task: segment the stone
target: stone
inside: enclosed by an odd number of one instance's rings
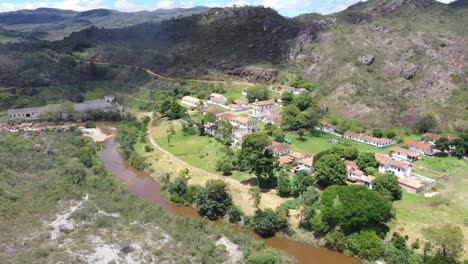
[[[409,63],[403,66],[400,71],[400,75],[404,78],[408,80],[413,78],[417,71],[417,66],[413,64]]]
[[[370,65],[374,62],[375,58],[373,55],[367,54],[362,56],[361,56],[358,58],[359,62],[366,65]]]

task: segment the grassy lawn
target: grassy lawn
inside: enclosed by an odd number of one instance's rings
[[[443,172],[447,172],[450,173],[450,172],[459,168],[466,167],[468,162],[464,160],[456,158],[457,157],[442,157],[432,156],[434,157],[421,156],[420,159],[415,162],[417,164],[428,167],[435,170]]]
[[[438,179],[441,175],[438,174],[430,171],[424,170],[419,168],[415,168],[414,167],[413,172],[429,178],[436,179]]]
[[[322,151],[338,146],[356,147],[360,152],[373,152],[373,153],[385,151],[386,148],[383,149],[374,147],[369,145],[345,139],[337,137],[331,134],[318,132],[315,132],[311,135],[306,135],[303,141],[299,140],[297,134],[291,133],[287,133],[286,137],[292,140],[292,148],[295,150],[301,150],[316,154]],[[329,142],[330,139],[339,139],[339,144],[335,145]]]
[[[460,226],[464,235],[465,241],[465,251],[468,252],[468,227],[464,225],[468,222],[468,161],[458,159],[450,157],[445,158],[435,157],[425,157],[416,163],[440,170],[444,169],[450,175],[450,179],[442,184],[438,184],[436,187],[438,194],[429,198],[424,197],[424,193],[434,192],[430,189],[417,194],[411,194],[404,192],[402,200],[394,203],[396,210],[396,221],[393,230],[409,236],[413,240],[417,238],[424,239],[421,232],[424,227],[437,224],[448,223]],[[464,257],[468,257],[465,252]]]
[[[194,166],[205,170],[212,173],[220,173],[216,171],[216,164],[217,158],[220,154],[220,151],[224,146],[219,142],[213,138],[209,137],[202,137],[195,135],[184,135],[182,131],[182,124],[178,121],[165,121],[154,128],[153,135],[156,141],[160,146],[169,151],[174,155],[186,162]],[[243,180],[251,177],[246,173],[235,171],[231,177],[238,180]],[[170,122],[172,122],[175,132],[170,141],[170,146],[168,143],[167,136],[167,132]]]
[[[235,100],[241,98],[242,96],[242,92],[240,91],[230,91],[228,92],[227,92],[223,94],[226,98],[230,99],[231,98]]]

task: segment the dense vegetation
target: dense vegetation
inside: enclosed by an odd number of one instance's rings
[[[22,262],[35,263],[67,261],[76,256],[71,254],[78,251],[89,255],[93,255],[93,239],[102,239],[103,243],[114,243],[112,236],[105,231],[111,229],[113,234],[136,243],[140,243],[147,258],[151,258],[157,262],[164,260],[181,261],[193,261],[207,263],[218,263],[227,260],[226,252],[220,247],[215,245],[214,237],[227,236],[244,250],[246,258],[257,259],[264,255],[272,255],[278,258],[275,263],[281,263],[282,257],[274,251],[265,249],[262,243],[254,242],[246,235],[210,225],[201,220],[189,219],[168,215],[159,207],[138,198],[129,192],[105,170],[98,158],[99,146],[88,139],[80,136],[80,132],[56,132],[50,131],[37,134],[0,134],[0,216],[1,225],[0,230],[0,263],[15,263]],[[69,218],[75,225],[62,234],[69,242],[64,243],[50,238],[48,224],[61,210],[65,210],[78,201],[84,202]],[[150,246],[151,241],[159,241],[163,232],[171,238],[162,251],[154,251],[156,245]],[[28,242],[19,246],[20,241]],[[131,252],[135,249],[121,252]],[[122,248],[129,247],[122,244]]]

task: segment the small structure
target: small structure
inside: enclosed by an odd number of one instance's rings
[[[256,100],[255,103],[252,104],[253,112],[253,116],[260,119],[267,115],[274,114],[276,114],[275,105],[274,99],[273,101],[272,99],[270,100],[260,101]]]
[[[401,160],[408,161],[412,162],[417,160],[420,154],[419,152],[413,151],[400,147],[394,147],[390,149],[391,156],[397,159]]]
[[[231,113],[225,113],[219,116],[222,118],[228,121],[232,125],[239,130],[244,130],[250,133],[258,130],[258,123],[248,118],[239,116]]]
[[[306,157],[308,158],[301,159],[297,161],[298,167],[299,167],[298,170],[306,171],[311,172],[315,171],[314,170],[313,163],[313,157]]]
[[[286,155],[292,152],[290,145],[287,144],[274,141],[273,141],[271,145],[266,147],[266,149],[271,149],[274,155],[274,156],[278,157]]]
[[[203,109],[203,114],[206,115],[207,113],[211,113],[215,115],[217,117],[219,117],[226,113],[226,112],[223,111],[219,109],[211,107],[207,107]]]
[[[413,194],[417,194],[416,193],[425,189],[425,185],[419,181],[415,179],[407,178],[398,178],[399,185],[406,191]]]
[[[216,105],[224,105],[226,104],[228,100],[224,95],[217,93],[211,93],[210,96],[210,98],[207,103],[209,104]]]
[[[408,146],[409,150],[421,153],[422,154],[429,155],[429,156],[434,154],[433,147],[433,145],[426,143],[418,142],[410,140],[403,142]]]
[[[219,133],[219,128],[216,124],[208,122],[204,124],[204,129],[205,133],[214,137],[217,137]]]
[[[108,103],[114,103],[116,102],[115,97],[116,96],[110,95],[106,95],[104,98],[104,100]]]
[[[321,124],[316,126],[315,129],[318,130],[328,133],[336,133],[337,127],[335,125],[328,123],[323,123]]]
[[[396,144],[396,141],[392,139],[384,138],[379,138],[360,133],[358,133],[350,131],[346,131],[343,136],[345,138],[377,147],[381,148]]]
[[[281,115],[277,114],[271,114],[264,116],[262,120],[264,123],[268,123],[273,124],[279,127],[280,127],[283,122],[282,119]]]
[[[188,105],[194,107],[196,107],[202,104],[202,100],[199,99],[194,97],[188,96],[184,96],[181,101],[183,104]]]
[[[384,173],[391,173],[399,177],[407,177],[411,176],[412,172],[412,165],[410,162],[406,162],[401,160],[394,159],[390,156],[386,154],[380,154],[376,153],[375,156],[376,159],[379,163],[379,169],[378,167],[379,172]]]
[[[442,134],[431,133],[427,132],[429,133],[425,133],[422,138],[424,143],[428,143],[434,145],[437,140],[444,137],[448,139],[449,141],[453,141],[455,138],[450,136],[440,135]]]
[[[292,157],[293,157],[296,162],[302,159],[309,158],[313,156],[309,153],[304,151],[300,151],[298,152],[294,152],[288,155]]]
[[[287,156],[282,156],[277,159],[279,160],[277,160],[279,164],[283,166],[291,164],[295,161],[294,157],[293,157],[289,155],[285,155]]]
[[[241,93],[243,97],[244,96],[247,96],[248,94],[246,89],[243,89]]]

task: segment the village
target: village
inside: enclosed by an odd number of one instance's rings
[[[422,156],[430,157],[440,151],[435,148],[435,141],[445,135],[430,133],[426,133],[418,140],[406,140],[400,143],[394,138],[375,137],[367,134],[350,131],[346,131],[342,134],[338,133],[336,125],[324,122],[315,126],[315,130],[335,136],[330,141],[330,148],[344,139],[371,146],[375,148],[375,159],[379,162],[378,173],[389,173],[396,176],[401,187],[408,192],[413,194],[435,187],[439,179],[443,179],[446,174],[414,163]],[[198,111],[203,115],[214,115],[217,121],[222,120],[227,121],[233,128],[230,135],[233,141],[232,146],[237,147],[241,146],[243,137],[248,134],[258,131],[266,124],[272,124],[281,129],[282,125],[281,109],[283,106],[280,98],[260,101],[256,100],[252,103],[248,103],[246,90],[242,90],[242,97],[235,100],[229,104],[228,98],[222,94],[212,93],[207,101],[190,96],[185,96],[181,99],[181,103],[186,106]],[[284,169],[292,172],[305,171],[310,173],[314,172],[314,156],[316,154],[301,150],[294,151],[290,143],[272,141],[274,143],[266,148],[271,149],[279,164]],[[347,175],[349,182],[366,186],[372,189],[372,183],[375,178],[375,175],[366,175],[363,168],[359,168],[356,161],[343,159],[346,165]],[[214,122],[208,122],[204,124],[206,134],[216,138],[226,136],[221,128]],[[288,93],[299,95],[307,90],[284,86],[279,89],[279,94]],[[433,175],[439,175],[436,177],[428,177],[416,172],[428,171]],[[455,138],[447,136],[451,141]]]

